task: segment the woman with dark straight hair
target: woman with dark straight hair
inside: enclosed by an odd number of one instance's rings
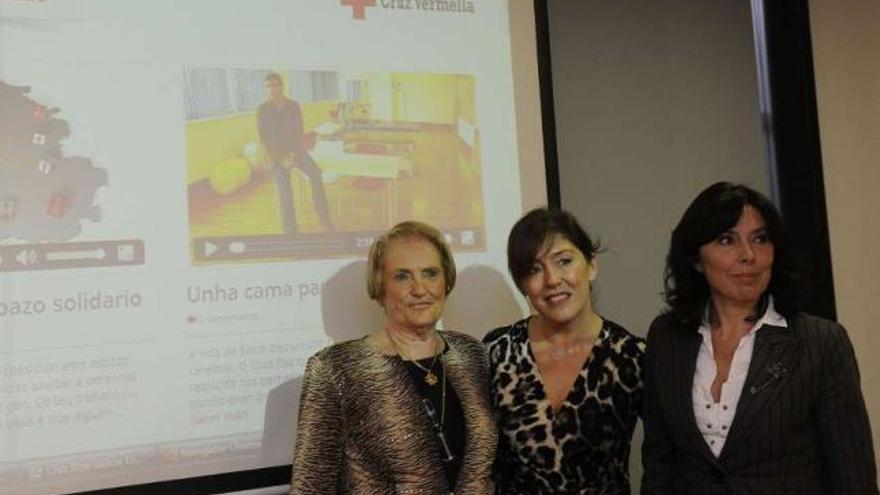
[[[494,476],[497,495],[630,495],[628,463],[632,433],[641,409],[642,395],[641,371],[644,341],[596,312],[592,299],[592,286],[597,274],[599,245],[587,235],[572,215],[564,211],[541,208],[529,212],[514,225],[508,240],[508,263],[512,277],[535,311],[528,318],[490,332],[484,341],[489,347],[491,389],[500,429],[500,441]]]

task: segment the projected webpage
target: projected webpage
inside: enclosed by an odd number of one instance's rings
[[[364,295],[364,257],[374,237],[401,220],[418,219],[439,227],[454,250],[460,269],[483,281],[497,279],[508,300],[513,291],[503,277],[506,233],[523,209],[507,2],[466,0],[400,2],[379,0],[214,1],[0,0],[0,485],[4,494],[56,494],[289,463],[300,379],[307,357],[327,344],[376,330],[382,312]],[[521,307],[513,302],[502,316],[515,319]],[[479,336],[489,328],[458,328]],[[467,313],[454,324],[468,325]]]

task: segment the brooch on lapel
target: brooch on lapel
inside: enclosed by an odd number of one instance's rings
[[[750,387],[750,394],[756,394],[769,386],[776,381],[780,380],[787,373],[787,369],[783,367],[781,361],[777,361],[777,362],[767,367],[766,370],[770,376],[767,381],[760,385]]]

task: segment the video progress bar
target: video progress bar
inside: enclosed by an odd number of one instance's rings
[[[252,259],[276,259],[317,258],[366,252],[373,239],[381,234],[381,230],[376,232],[301,234],[294,236],[279,235],[194,238],[193,243],[193,253],[195,261],[243,260]]]
[[[377,230],[339,233],[301,234],[294,236],[279,235],[249,236],[202,237],[193,239],[193,256],[195,261],[243,260],[252,259],[310,259],[365,254],[373,241],[386,231]],[[442,233],[450,247],[455,250],[481,249],[483,243],[481,229],[457,229]]]

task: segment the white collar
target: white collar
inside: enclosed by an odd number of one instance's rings
[[[759,318],[751,329],[750,333],[755,331],[765,325],[770,325],[784,328],[788,328],[787,319],[775,310],[773,295],[769,295],[767,307],[763,315]],[[698,330],[701,333],[708,333],[711,329],[709,321],[709,302],[704,312],[702,322]]]

